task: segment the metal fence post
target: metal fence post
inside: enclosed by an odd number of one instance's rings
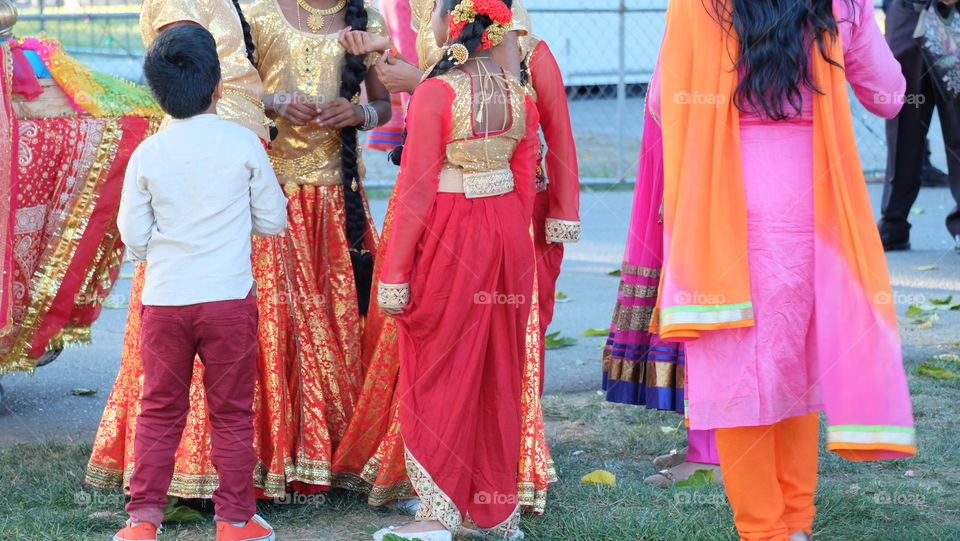
[[[626,0],[620,0],[619,9],[619,41],[618,64],[617,103],[617,111],[618,141],[616,174],[619,182],[625,182],[625,126],[626,104],[626,19],[627,10]]]

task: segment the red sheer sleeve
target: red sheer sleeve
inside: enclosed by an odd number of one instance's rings
[[[444,162],[445,150],[451,127],[451,107],[454,96],[453,89],[446,83],[437,79],[429,79],[418,86],[412,98],[407,117],[407,137],[404,147],[401,169],[394,195],[396,199],[391,236],[383,252],[384,263],[380,278],[380,296],[390,300],[390,295],[400,295],[395,288],[408,285],[413,266],[416,247],[426,229],[426,218],[437,196],[440,171]],[[389,307],[398,305],[403,306],[405,302],[388,302],[382,304]]]
[[[576,149],[562,74],[554,56],[545,42],[540,41],[534,50],[529,62],[532,83],[537,96],[537,105],[540,115],[540,122],[547,145],[546,168],[550,181],[548,223],[567,225],[561,228],[570,231],[576,230],[576,237],[552,238],[551,242],[579,240],[579,215],[580,183]],[[557,227],[547,227],[548,233]]]
[[[539,133],[539,127],[540,121],[537,107],[530,96],[525,96],[525,135],[516,148],[510,162],[514,178],[515,190],[523,202],[525,215],[532,221],[533,211],[536,194],[536,172],[538,148],[540,144]]]

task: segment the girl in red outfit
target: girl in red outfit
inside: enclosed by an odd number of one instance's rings
[[[534,199],[538,117],[534,105],[517,80],[507,75],[489,56],[489,49],[501,41],[513,17],[507,2],[495,0],[439,0],[432,20],[438,43],[447,44],[445,55],[415,92],[408,115],[408,133],[395,198],[394,232],[387,244],[378,297],[384,311],[397,317],[400,328],[400,428],[406,448],[408,474],[421,500],[416,522],[376,532],[375,540],[392,533],[408,539],[447,541],[466,522],[486,534],[501,538],[518,538],[519,502],[516,483],[521,435],[521,385],[527,326],[535,266],[530,229]]]

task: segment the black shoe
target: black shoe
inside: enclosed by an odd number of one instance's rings
[[[923,167],[921,174],[921,185],[924,187],[945,187],[949,186],[949,179],[948,175],[931,164],[928,161]]]
[[[880,236],[883,246],[885,252],[898,251],[907,251],[911,249],[911,245],[908,236],[902,235],[897,235],[887,232],[881,232]]]

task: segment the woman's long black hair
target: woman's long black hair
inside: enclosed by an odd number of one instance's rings
[[[358,308],[361,316],[368,312],[373,273],[373,255],[363,247],[368,230],[367,216],[362,193],[359,188],[360,180],[360,165],[357,127],[351,126],[340,130],[341,146],[341,169],[346,221],[346,238],[349,246],[358,297]],[[345,53],[346,59],[341,75],[340,96],[351,102],[359,93],[368,71],[365,62],[365,56]],[[368,26],[368,15],[363,0],[348,0],[345,10],[345,26],[360,31],[366,31]]]
[[[243,11],[239,3],[239,0],[233,0],[233,3],[239,17],[243,33],[243,34],[247,57],[252,64],[255,64],[255,43],[252,36],[251,27],[244,15]]]
[[[759,114],[772,120],[786,120],[800,116],[802,109],[802,88],[807,88],[816,93],[820,93],[813,79],[810,62],[813,43],[821,55],[830,63],[839,66],[837,62],[828,56],[829,45],[838,35],[838,22],[833,12],[833,0],[713,0],[714,14],[721,25],[736,32],[739,42],[738,60],[735,67],[742,75],[732,100],[739,110]]]
[[[466,24],[457,39],[453,40],[449,45],[458,44],[464,45],[472,56],[481,46],[483,33],[494,22],[486,15],[476,15],[474,22]],[[434,66],[426,78],[433,78],[447,73],[457,65],[452,54],[448,50],[440,61]],[[400,165],[404,146],[402,143],[390,152],[390,160],[396,165]],[[445,0],[444,6],[448,14],[463,0]],[[501,0],[508,8],[512,8],[512,0]],[[406,140],[406,131],[402,137]]]

